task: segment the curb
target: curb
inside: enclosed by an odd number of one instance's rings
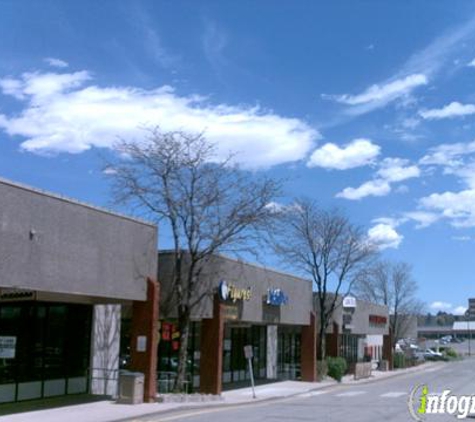
[[[379,378],[359,380],[353,383],[339,383],[335,381],[334,383],[320,387],[317,386],[308,390],[290,394],[277,396],[273,396],[261,399],[256,399],[253,401],[247,401],[231,403],[223,401],[219,401],[201,402],[201,405],[189,405],[191,406],[181,405],[172,409],[156,410],[152,412],[132,417],[114,420],[113,422],[126,422],[139,421],[143,418],[147,417],[171,415],[185,411],[190,411],[211,408],[229,408],[251,406],[258,404],[263,404],[280,400],[284,400],[306,395],[313,392],[325,390],[336,387],[345,387],[355,385],[372,383],[394,378],[413,373],[421,372],[424,370],[439,366],[445,365],[447,363],[433,363],[435,364],[422,365],[415,370],[409,371],[389,371],[393,373],[388,376]]]

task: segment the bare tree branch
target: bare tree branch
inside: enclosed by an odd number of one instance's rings
[[[114,161],[106,164],[107,169],[112,169],[113,195],[117,203],[126,203],[143,212],[158,224],[168,225],[172,235],[174,267],[172,290],[178,312],[180,343],[177,386],[184,381],[186,368],[188,337],[192,309],[213,292],[202,288],[206,283],[202,276],[203,269],[213,254],[254,250],[275,215],[269,207],[280,192],[280,182],[243,171],[232,164],[233,155],[220,159],[216,154],[215,146],[207,141],[202,134],[191,134],[183,131],[161,132],[159,128],[148,128],[143,142],[119,142],[115,147],[120,156]]]
[[[316,287],[316,303],[319,315],[318,351],[319,359],[325,359],[325,336],[338,300],[338,296],[346,285],[348,291],[356,277],[375,253],[375,249],[367,242],[361,229],[355,226],[338,210],[325,210],[318,207],[315,202],[305,199],[299,199],[291,206],[283,209],[280,213],[280,226],[276,233],[271,240],[276,252],[295,270],[312,279]]]

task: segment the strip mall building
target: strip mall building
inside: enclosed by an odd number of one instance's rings
[[[128,369],[145,373],[144,400],[155,400],[157,386],[160,391],[166,390],[176,371],[179,343],[171,284],[173,268],[170,253],[160,253],[157,266],[157,228],[152,224],[8,181],[0,178],[0,403],[5,403],[84,393],[117,396],[121,347],[130,357]],[[317,324],[311,282],[294,276],[216,255],[208,263],[202,274],[202,286],[196,297],[209,291],[193,310],[188,369],[190,390],[218,394],[225,388],[237,387],[250,380],[243,346],[252,346],[254,375],[258,381],[285,379],[316,381],[316,342]],[[387,335],[387,325],[378,319],[374,326],[357,323],[363,305],[353,309],[355,336]],[[335,316],[333,338],[334,354],[344,354],[346,328],[343,315]],[[385,317],[387,313],[378,310],[363,314],[366,319],[372,314]]]
[[[214,256],[203,271],[200,281],[202,291],[196,291],[196,297],[207,290],[216,293],[206,296],[192,311],[192,336],[189,352],[190,384],[202,392],[217,394],[224,388],[241,385],[250,378],[244,353],[244,346],[252,344],[254,376],[257,380],[288,379],[316,380],[316,324],[312,304],[312,286],[310,282],[293,276],[220,256]],[[161,305],[161,338],[159,344],[159,380],[166,381],[166,376],[176,367],[178,344],[176,332],[176,317],[171,282],[173,278],[172,253],[159,253],[159,277],[162,286]]]
[[[202,291],[196,291],[196,297],[208,290],[215,293],[205,297],[192,312],[192,333],[188,354],[189,390],[218,394],[223,389],[236,387],[248,382],[250,377],[244,352],[244,346],[251,345],[253,349],[253,372],[258,381],[291,379],[295,380],[316,381],[316,335],[318,326],[316,301],[310,281],[277,271],[216,255],[207,265],[200,278]],[[343,356],[351,364],[368,359],[377,362],[384,360],[391,361],[388,308],[351,298],[339,298],[326,338],[327,356]],[[165,391],[170,376],[176,368],[179,343],[175,313],[176,305],[171,287],[173,276],[172,253],[160,252],[159,257],[159,278],[162,287],[161,306],[161,336],[159,344],[159,383]]]
[[[157,231],[155,226],[5,180],[0,180],[0,403],[47,398],[62,395],[88,393],[115,396],[117,391],[121,311],[122,305],[130,305],[133,309],[132,335],[145,340],[144,352],[132,355],[134,368],[145,370],[153,366],[153,317],[158,319],[156,285],[157,262],[156,257]],[[150,383],[156,381],[147,376],[147,394],[153,393]]]

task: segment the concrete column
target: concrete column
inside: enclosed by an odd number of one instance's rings
[[[99,395],[107,395],[116,398],[118,390],[118,379],[120,340],[121,305],[95,305],[93,315],[91,350],[91,371],[90,390],[92,394]]]
[[[266,362],[266,379],[277,379],[278,375],[277,373],[278,345],[278,327],[275,325],[267,325],[267,334],[266,347],[267,351]]]
[[[217,293],[214,297],[213,314],[213,319],[203,319],[201,327],[200,374],[200,392],[206,394],[221,394],[222,390],[223,343],[224,337],[224,319],[223,306],[220,302]]]
[[[317,381],[317,331],[316,316],[314,312],[310,312],[310,317],[309,326],[302,326],[301,339],[301,373],[302,381],[313,382]]]
[[[130,370],[144,373],[144,402],[151,402],[156,401],[156,383],[157,361],[158,329],[159,307],[159,286],[157,282],[147,279],[147,298],[145,302],[141,301],[134,301],[132,311],[131,342],[131,357]]]

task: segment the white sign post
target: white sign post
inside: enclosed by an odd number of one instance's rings
[[[252,345],[248,345],[244,346],[244,351],[245,357],[248,361],[249,370],[250,374],[253,397],[255,399],[256,397],[254,385],[254,379],[252,362],[253,354],[253,350]]]

